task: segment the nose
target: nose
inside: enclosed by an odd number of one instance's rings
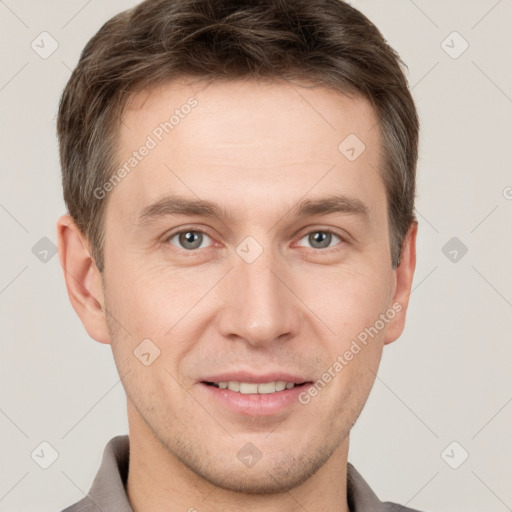
[[[254,347],[263,347],[271,344],[278,340],[282,341],[295,337],[299,331],[302,318],[300,302],[293,290],[292,277],[284,264],[276,262],[270,251],[265,251],[254,261],[249,263],[242,258],[236,257],[233,270],[229,274],[223,283],[224,305],[218,316],[218,329],[223,336],[230,339],[242,341]]]

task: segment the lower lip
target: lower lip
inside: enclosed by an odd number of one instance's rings
[[[225,407],[237,413],[242,414],[256,416],[269,416],[283,412],[290,408],[294,404],[298,402],[298,396],[306,389],[308,384],[304,384],[293,388],[273,393],[263,394],[244,394],[226,389],[221,389],[201,382],[200,385],[209,395],[219,402]]]

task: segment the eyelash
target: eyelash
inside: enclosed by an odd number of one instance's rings
[[[314,252],[330,253],[341,249],[337,246],[347,242],[346,238],[334,231],[329,229],[314,229],[304,234],[300,239],[301,240],[310,235],[314,233],[321,233],[333,235],[339,239],[340,243],[333,247],[329,247],[321,249],[309,248],[311,250],[316,251]],[[202,230],[192,228],[188,229],[186,228],[172,233],[165,238],[164,242],[169,242],[178,235],[189,232],[195,233],[199,233],[205,235],[212,240],[214,239],[206,232]],[[173,246],[177,249],[185,253],[190,255],[194,255],[198,253],[201,249],[199,248],[188,250],[175,246]],[[211,247],[202,248],[203,249],[211,249]]]

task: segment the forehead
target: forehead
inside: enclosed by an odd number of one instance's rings
[[[371,202],[382,198],[383,184],[378,173],[381,157],[381,141],[378,120],[369,102],[360,96],[350,96],[318,86],[312,87],[283,82],[224,81],[207,84],[181,79],[133,95],[127,103],[122,119],[117,156],[119,167],[133,159],[129,173],[111,193],[111,202],[131,220],[152,201],[169,194],[214,200],[239,209],[240,214],[262,203],[262,198],[266,197],[265,207],[295,201],[308,194],[327,192],[342,192]],[[151,148],[140,158],[142,146]]]
[[[321,86],[305,82],[300,83],[272,80],[259,81],[239,80],[219,80],[208,83],[180,78],[156,87],[143,90],[129,96],[124,109],[120,134],[121,141],[128,144],[135,143],[133,129],[150,133],[161,124],[171,121],[174,138],[187,134],[193,129],[199,137],[208,131],[208,138],[214,146],[225,136],[229,136],[229,142],[242,142],[257,146],[265,142],[282,147],[283,135],[282,128],[287,128],[290,144],[300,141],[299,133],[303,135],[302,139],[312,142],[320,136],[326,143],[333,142],[335,150],[340,138],[348,128],[368,139],[368,143],[377,142],[369,138],[370,134],[379,138],[378,122],[373,108],[367,99],[356,93],[345,93]],[[258,135],[257,139],[247,140],[247,136]],[[178,125],[188,125],[189,129],[181,127],[177,131]],[[214,125],[219,129],[214,132],[209,129]],[[191,102],[198,106],[189,108]],[[281,136],[276,139],[273,135],[277,133]],[[318,150],[325,151],[325,145]],[[169,136],[166,142],[172,142]],[[188,123],[181,123],[186,118]]]

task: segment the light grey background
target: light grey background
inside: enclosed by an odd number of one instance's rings
[[[509,64],[512,53],[512,1],[359,0],[352,3],[371,18],[408,65],[408,76],[422,121],[417,210],[419,219],[418,260],[406,331],[401,339],[386,348],[379,374],[366,407],[352,433],[349,458],[383,500],[392,500],[424,511],[512,511],[511,461],[512,449],[512,340],[512,170],[512,69]],[[128,433],[124,394],[109,348],[90,339],[69,303],[57,257],[35,245],[45,236],[56,243],[55,221],[65,211],[61,190],[55,126],[58,99],[83,46],[107,19],[137,2],[124,0],[47,0],[0,0],[0,56],[1,176],[0,199],[1,251],[0,304],[1,316],[0,511],[56,511],[84,497],[101,461],[104,445],[114,435]],[[41,469],[30,453],[50,453],[42,441],[50,443],[60,455],[48,469]],[[55,52],[44,59],[31,48],[32,40],[41,53],[51,48],[51,41],[42,32],[47,31],[59,44]],[[442,248],[454,236],[469,249],[465,255],[457,247]],[[465,450],[470,456],[457,470],[448,466],[460,463]]]

